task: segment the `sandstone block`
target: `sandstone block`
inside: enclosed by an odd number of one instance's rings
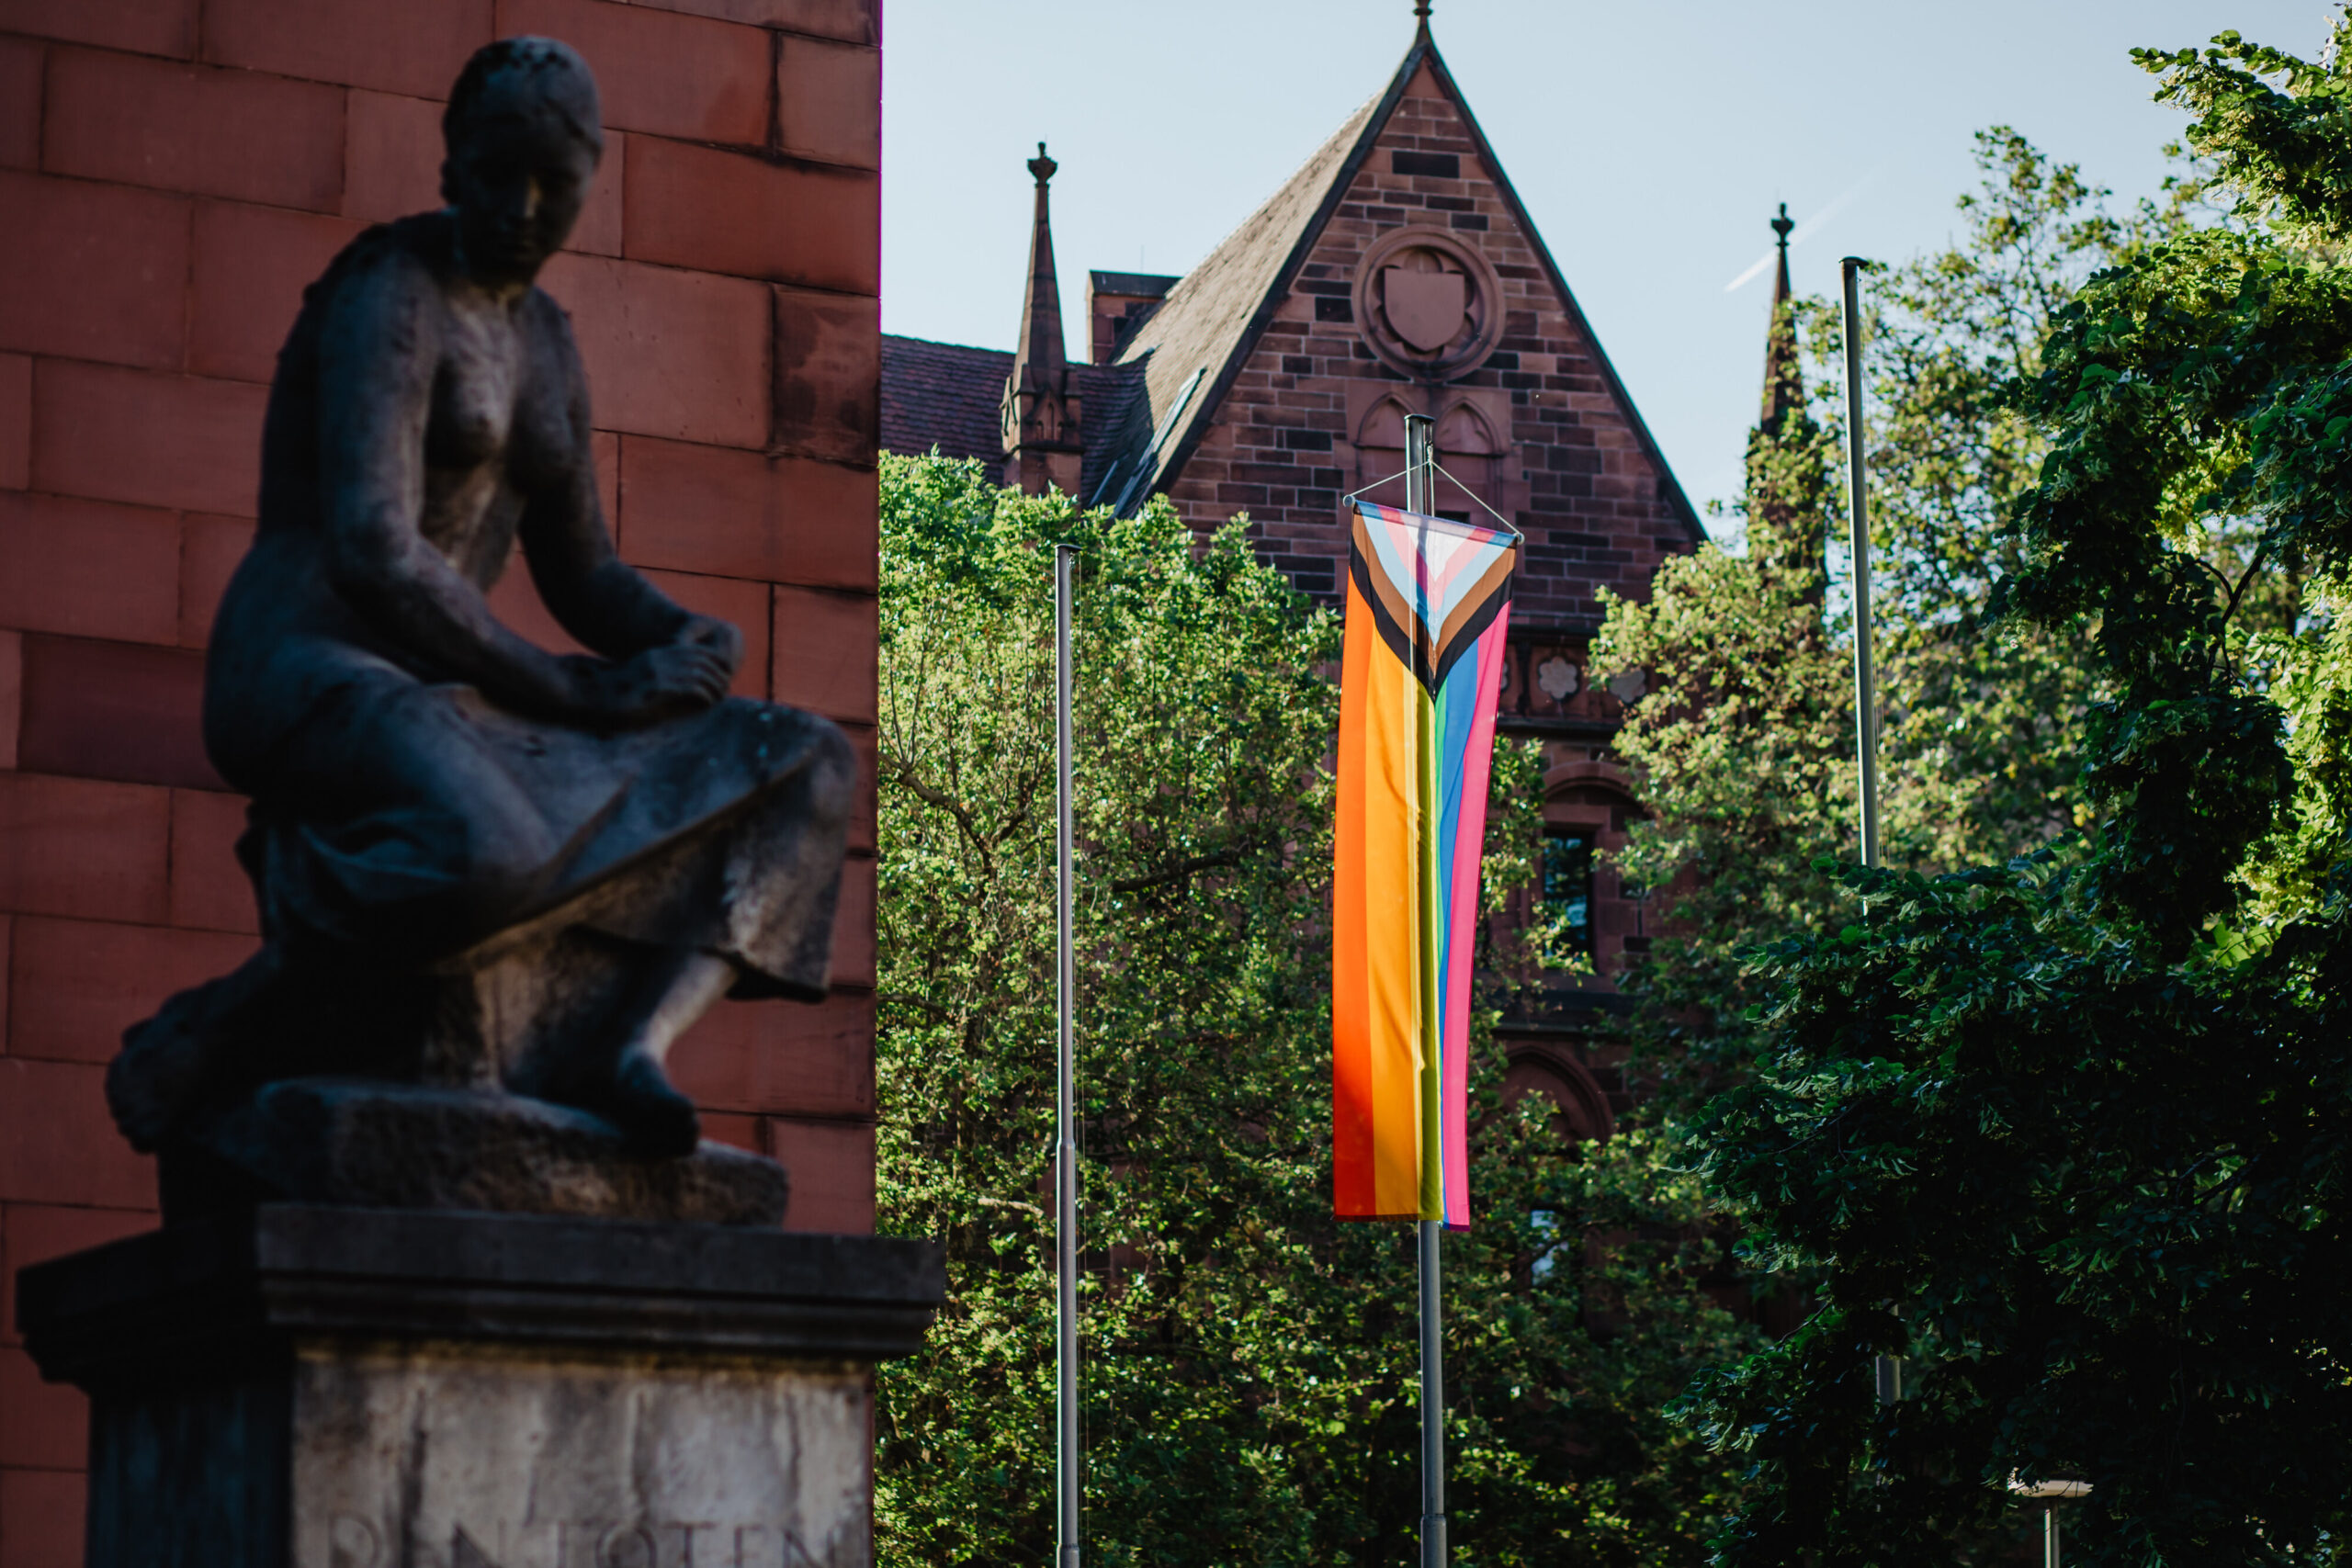
[[[876,472],[808,459],[632,437],[624,439],[622,554],[636,564],[711,575],[760,579],[775,582],[873,592],[878,573],[878,481]]]
[[[0,907],[19,912],[161,924],[164,915],[168,851],[168,791],[152,786],[11,773],[0,774]]]
[[[568,310],[591,384],[597,390],[594,417],[599,428],[743,448],[763,446],[769,431],[768,303],[766,288],[750,280],[571,254],[557,256],[542,275],[542,285]]]
[[[208,200],[198,204],[194,226],[193,307],[188,345],[188,368],[197,374],[266,384],[275,373],[277,355],[300,310],[303,289],[324,271],[335,254],[359,232],[362,225],[346,218]]]
[[[54,51],[47,75],[43,167],[51,173],[322,211],[337,210],[342,183],[344,94],[340,88],[262,74],[77,51]]]
[[[795,1209],[788,1223],[791,1229],[833,1234],[871,1234],[875,1223],[875,1131],[870,1123],[772,1117],[765,1122],[768,1151],[795,1172]]]
[[[774,164],[752,154],[634,137],[628,147],[630,203],[627,214],[625,251],[633,259],[866,295],[878,289],[879,211],[877,177],[867,173]]]
[[[703,1108],[735,1112],[860,1118],[872,1116],[875,1101],[872,1052],[874,1004],[871,995],[843,994],[813,1007],[787,1001],[729,1002],[712,1009],[673,1045],[667,1066],[673,1081]]]
[[[9,1055],[31,1059],[66,1060],[104,1065],[119,1050],[123,1030],[151,1015],[169,993],[230,971],[253,952],[255,944],[248,936],[144,926],[22,916],[15,919],[9,962],[13,1002],[9,1021]]]
[[[768,34],[755,28],[601,0],[499,0],[496,27],[500,37],[528,33],[560,38],[580,51],[596,74],[607,127],[704,141],[758,146],[767,140],[770,47]]]
[[[258,503],[260,433],[267,389],[258,385],[47,359],[36,363],[33,378],[35,418],[30,482],[40,490],[101,500],[252,517]]]
[[[0,625],[29,630],[154,643],[172,642],[177,626],[179,524],[172,512],[29,493],[0,494]]]
[[[181,359],[188,261],[188,204],[183,198],[141,190],[10,173],[0,174],[0,221],[11,237],[0,253],[0,347],[151,367],[177,368]]]
[[[66,6],[52,0],[0,0],[0,29],[184,60],[193,53],[197,32],[198,0],[80,0]]]
[[[127,782],[218,789],[225,787],[205,753],[201,736],[202,655],[195,650],[70,637],[35,637],[26,638],[19,741],[20,765],[37,772]]]
[[[0,353],[0,490],[22,490],[29,481],[31,435],[32,362],[28,355]]]
[[[780,40],[777,65],[777,105],[783,151],[799,156],[865,169],[878,169],[880,158],[880,50],[787,36]]]
[[[871,723],[876,717],[876,696],[878,675],[878,608],[874,598],[781,586],[775,592],[774,649],[775,700],[815,709],[833,718]]]
[[[492,0],[407,0],[391,6],[371,0],[207,0],[201,54],[209,62],[288,76],[422,96],[446,95],[470,53],[493,39]]]
[[[154,1201],[153,1161],[134,1154],[115,1132],[102,1095],[103,1069],[95,1065],[23,1060],[0,1057],[0,1200],[119,1209],[144,1209]],[[59,1462],[78,1463],[78,1447],[70,1457]],[[13,1418],[0,1427],[18,1426]]]

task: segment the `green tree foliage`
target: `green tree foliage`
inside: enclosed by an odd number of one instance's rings
[[[1125,522],[987,486],[974,464],[884,458],[880,748],[879,1215],[884,1230],[944,1239],[951,1298],[922,1354],[879,1373],[877,1555],[888,1564],[1044,1564],[1052,1550],[1050,543],[1084,551],[1079,602],[1080,1104],[1084,1159],[1085,1519],[1090,1560],[1108,1564],[1387,1564],[1408,1560],[1419,1511],[1413,1251],[1408,1225],[1335,1224],[1329,1203],[1328,905],[1337,626],[1253,557],[1238,523],[1201,547],[1163,502]],[[1578,1155],[1563,1145],[1540,1100],[1505,1107],[1495,1053],[1479,1052],[1474,1090],[1474,1227],[1445,1245],[1452,1520],[1464,1560],[1505,1563],[1658,1565],[1700,1562],[1736,1468],[1671,1423],[1663,1408],[1701,1366],[1736,1356],[1752,1341],[1691,1284],[1721,1258],[1694,1185],[1638,1136]],[[1534,758],[1501,748],[1491,886],[1525,879]]]
[[[1882,695],[1882,843],[1889,864],[1932,870],[2018,853],[2075,826],[2076,744],[2095,692],[2086,625],[1990,624],[1984,610],[1993,586],[2022,567],[2021,545],[2003,523],[2048,449],[2045,436],[2003,397],[2002,388],[2041,373],[2043,345],[2075,288],[2091,273],[2178,224],[2169,210],[2115,220],[2075,166],[2053,163],[2011,129],[1996,128],[1977,137],[1980,189],[1960,199],[1964,232],[1951,249],[1870,276],[1864,297],[1876,654]],[[1593,656],[1599,669],[1646,669],[1651,691],[1630,712],[1617,740],[1650,812],[1618,859],[1627,879],[1660,888],[1664,933],[1625,985],[1640,1000],[1636,1043],[1674,1104],[1685,1104],[1767,1048],[1753,1012],[1762,995],[1744,956],[1750,944],[1827,919],[1845,896],[1814,863],[1854,854],[1856,824],[1851,634],[1841,589],[1826,592],[1831,538],[1844,539],[1842,329],[1834,308],[1816,299],[1775,313],[1764,419],[1749,437],[1745,556],[1712,548],[1667,563],[1645,604],[1612,598]],[[1816,372],[1809,397],[1797,369],[1800,325]]]
[[[2095,1488],[2068,1517],[2069,1562],[2126,1564],[2335,1562],[2352,1517],[2352,863],[2345,836],[2352,662],[2342,613],[2352,575],[2352,275],[2334,259],[2352,228],[2351,19],[2315,64],[2223,35],[2211,50],[2141,56],[2195,119],[2189,144],[2212,161],[2235,222],[2153,236],[2079,288],[2014,397],[2049,442],[2037,481],[2019,497],[2004,595],[2011,623],[2084,643],[2100,697],[2083,725],[2080,806],[2089,826],[2009,863],[1943,874],[1839,873],[1868,914],[1770,950],[1769,1070],[1712,1106],[1705,1174],[1747,1211],[1770,1260],[1818,1271],[1822,1308],[1794,1337],[1713,1380],[1693,1407],[1725,1448],[1749,1458],[1756,1492],[1720,1544],[1731,1564],[1983,1561],[2018,1517],[2004,1484],[2072,1473]],[[1909,1356],[1915,1398],[1876,1407],[1865,1366],[1873,1351]]]

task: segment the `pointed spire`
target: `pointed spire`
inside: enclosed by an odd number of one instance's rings
[[[1777,276],[1769,326],[1762,403],[1763,423],[1768,430],[1777,430],[1783,413],[1803,402],[1802,376],[1795,337],[1788,242],[1795,224],[1788,218],[1785,201],[1770,223],[1777,241]]]
[[[1429,39],[1430,28],[1430,19],[1431,9],[1430,0],[1416,0],[1414,14],[1416,20],[1417,42],[1425,41]]]
[[[1777,570],[1808,604],[1821,604],[1826,588],[1826,516],[1829,500],[1828,480],[1820,446],[1821,434],[1806,408],[1788,253],[1793,225],[1783,202],[1770,222],[1778,245],[1778,270],[1768,334],[1761,418],[1748,443],[1747,502],[1749,557]]]
[[[1058,285],[1050,226],[1048,183],[1058,167],[1040,141],[1037,157],[1026,163],[1035,183],[1029,284],[1023,301],[1020,332],[1001,408],[1006,481],[1035,494],[1053,485],[1075,494],[1081,476],[1080,402],[1067,366]]]
[[[1046,143],[1038,142],[1038,155],[1025,165],[1035,180],[1034,225],[1030,258],[1030,288],[1024,301],[1017,350],[1016,370],[1024,364],[1045,367],[1061,367],[1065,356],[1057,269],[1052,243],[1049,210],[1049,182],[1058,165],[1046,154]]]

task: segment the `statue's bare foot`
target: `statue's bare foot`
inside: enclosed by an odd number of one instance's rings
[[[694,1104],[673,1088],[650,1053],[633,1045],[622,1052],[609,1085],[590,1108],[617,1126],[630,1153],[646,1157],[681,1157],[694,1152],[699,1141],[699,1119]]]
[[[153,1017],[125,1031],[123,1047],[108,1066],[104,1087],[110,1110],[124,1136],[141,1152],[154,1152],[206,1100],[254,1082],[255,1069],[252,1041],[281,995],[282,967],[277,949],[266,946],[231,974],[171,996]]]
[[[210,1076],[204,1028],[211,1010],[201,1004],[203,987],[172,997],[153,1018],[127,1030],[122,1049],[108,1066],[104,1089],[115,1122],[132,1146],[142,1153],[153,1153],[200,1100]]]

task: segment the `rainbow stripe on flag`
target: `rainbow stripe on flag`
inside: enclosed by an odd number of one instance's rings
[[[1468,1224],[1465,1121],[1470,986],[1492,741],[1518,538],[1510,533],[1356,502],[1346,607],[1335,837],[1333,1006],[1334,1204],[1340,1217],[1439,1219],[1456,1230]]]

